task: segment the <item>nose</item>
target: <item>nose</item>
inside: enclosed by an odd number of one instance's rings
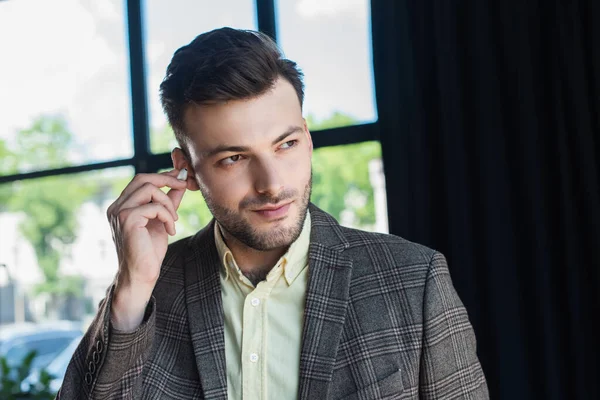
[[[274,160],[262,159],[264,160],[257,160],[255,164],[254,173],[254,185],[256,192],[271,197],[277,196],[284,188],[284,183],[281,169]]]

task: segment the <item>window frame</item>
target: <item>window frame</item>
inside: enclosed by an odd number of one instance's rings
[[[171,167],[171,158],[170,153],[153,154],[150,148],[148,100],[146,81],[144,29],[142,0],[125,0],[126,6],[126,23],[127,27],[131,99],[133,154],[132,158],[117,159],[103,162],[83,164],[79,165],[0,176],[0,184],[23,180],[128,166],[134,167],[136,174],[152,172]],[[375,122],[321,130],[311,132],[314,148],[357,143],[368,141],[380,141],[379,122]],[[255,6],[258,30],[267,34],[277,41],[277,21],[275,0],[255,0]]]

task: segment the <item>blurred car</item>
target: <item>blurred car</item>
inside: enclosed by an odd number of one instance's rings
[[[71,343],[57,356],[49,363],[45,369],[52,377],[49,387],[52,392],[56,393],[61,386],[70,360],[81,340],[82,336],[80,335],[71,341]],[[34,387],[39,383],[40,377],[40,369],[34,371],[21,383],[21,390],[24,392],[28,392],[32,386]]]
[[[77,338],[82,336],[83,332],[79,324],[68,321],[58,321],[54,322],[41,324],[22,324],[0,327],[0,357],[5,358],[9,367],[16,373],[15,368],[21,365],[26,355],[35,349],[37,355],[33,360],[31,366],[32,371],[47,367],[51,362]]]

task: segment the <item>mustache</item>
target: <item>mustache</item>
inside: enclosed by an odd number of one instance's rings
[[[293,189],[285,189],[276,196],[271,196],[267,194],[262,194],[258,196],[247,198],[240,202],[240,208],[254,208],[263,206],[271,204],[277,204],[283,201],[287,200],[292,199],[297,196],[297,191]]]

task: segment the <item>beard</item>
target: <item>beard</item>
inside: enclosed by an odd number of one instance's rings
[[[282,226],[268,230],[264,232],[258,230],[246,219],[239,212],[216,203],[203,185],[199,185],[203,196],[210,211],[222,228],[242,243],[253,249],[261,251],[267,251],[291,245],[301,234],[308,209],[312,188],[312,174],[301,195],[297,204],[299,211],[297,219],[287,226]],[[243,210],[251,208],[257,208],[269,204],[275,204],[298,197],[298,190],[288,189],[283,191],[274,197],[267,195],[260,195],[255,197],[243,199],[239,205],[239,209]]]

